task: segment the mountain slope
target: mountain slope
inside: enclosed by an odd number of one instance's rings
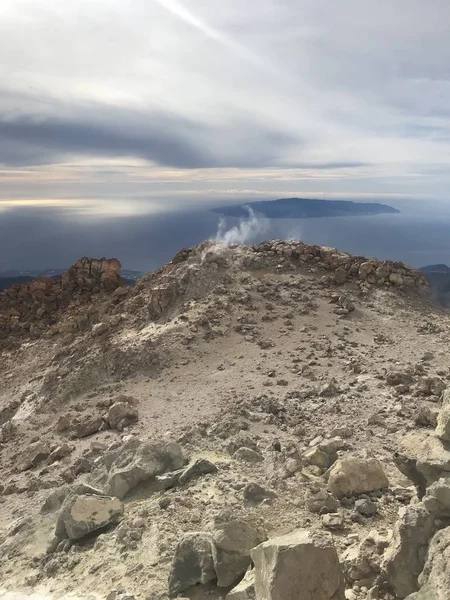
[[[416,429],[423,433],[433,426],[439,394],[449,381],[446,347],[450,317],[429,301],[423,275],[403,265],[349,256],[328,248],[276,241],[253,246],[224,246],[208,243],[179,253],[168,266],[139,280],[133,288],[102,289],[84,302],[82,288],[64,311],[56,310],[39,334],[24,327],[3,338],[0,366],[2,393],[0,400],[2,500],[0,506],[1,550],[8,559],[0,564],[0,579],[5,589],[56,595],[70,590],[82,597],[106,597],[113,589],[142,598],[164,598],[173,556],[182,531],[211,531],[227,506],[234,519],[255,519],[270,538],[300,526],[317,531],[330,530],[329,519],[308,509],[308,496],[326,488],[326,468],[339,456],[378,459],[389,479],[389,489],[364,495],[376,507],[374,516],[363,516],[354,509],[357,496],[336,504],[337,526],[331,529],[340,557],[372,529],[393,527],[399,509],[412,499],[416,490],[397,468],[392,456],[404,434]],[[126,496],[123,520],[78,541],[60,544],[50,551],[58,512],[57,491],[83,482],[107,492],[116,455],[126,466],[137,440],[176,440],[190,463],[199,457],[214,464],[217,471],[202,474],[169,489],[154,488],[154,480],[138,481]],[[191,598],[222,598],[225,592],[211,584],[186,592]],[[129,415],[124,430],[113,423],[110,411],[119,404]],[[249,502],[245,499],[257,482],[268,494],[264,502]],[[365,592],[350,579],[346,584],[357,600],[365,600]],[[335,444],[337,449],[329,454],[320,449]],[[255,452],[237,454],[244,447]]]

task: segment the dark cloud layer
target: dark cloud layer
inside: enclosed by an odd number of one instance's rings
[[[147,112],[126,108],[114,107],[93,102],[87,106],[55,103],[50,115],[48,110],[38,115],[23,113],[13,115],[0,113],[0,162],[7,166],[21,166],[45,164],[62,161],[69,156],[137,157],[162,165],[177,168],[239,167],[246,168],[263,167],[272,164],[279,154],[294,142],[294,138],[283,131],[277,131],[253,120],[232,121],[225,125],[201,123],[167,111],[155,110]],[[231,143],[234,137],[240,142],[235,144]]]

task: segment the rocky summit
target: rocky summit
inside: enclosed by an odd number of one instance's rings
[[[424,275],[404,264],[352,256],[334,249],[303,244],[299,241],[270,241],[251,246],[208,243],[180,251],[169,264],[126,287],[116,259],[81,259],[59,279],[44,278],[0,292],[0,598],[65,598],[115,600],[165,600],[174,596],[196,600],[450,600],[450,372],[448,358],[450,314],[433,304]]]

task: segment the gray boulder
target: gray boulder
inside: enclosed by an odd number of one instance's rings
[[[447,600],[450,596],[450,526],[435,534],[429,546],[426,563],[423,571],[419,578],[420,590],[407,597],[407,600]]]
[[[450,390],[446,390],[443,394],[443,399],[442,406],[439,412],[437,419],[436,430],[436,434],[442,441],[449,442],[450,440]]]
[[[141,444],[136,447],[126,448],[119,453],[113,462],[110,469],[106,487],[106,493],[116,497],[122,499],[139,484],[165,472],[180,469],[184,462],[181,448],[174,442],[158,442]]]
[[[333,544],[331,535],[324,533],[316,533],[305,530],[296,530],[289,534],[265,542],[258,546],[252,551],[251,556],[255,566],[255,592],[257,600],[344,600],[344,578],[339,562],[336,550]]]
[[[110,428],[122,431],[124,428],[138,420],[138,412],[132,404],[128,402],[121,401],[113,404],[109,409],[105,417],[105,420],[108,424]]]
[[[213,537],[214,541],[213,554],[215,568],[217,576],[217,585],[220,587],[227,587],[235,583],[244,574],[251,563],[250,553],[253,548],[262,542],[267,539],[265,532],[260,529],[255,522],[250,519],[234,518],[227,511],[216,517],[214,522]]]
[[[429,512],[438,518],[446,518],[450,517],[450,475],[447,477],[441,478],[435,482],[427,489],[426,494],[423,498],[423,503]]]
[[[199,476],[209,474],[216,473],[218,470],[214,464],[208,460],[204,459],[198,459],[192,464],[187,467],[180,476],[178,482],[181,486],[190,480]]]
[[[226,600],[255,600],[254,575],[254,570],[249,570],[239,584],[230,591],[226,596]]]
[[[402,508],[399,512],[399,518],[395,526],[392,539],[386,551],[382,566],[386,579],[398,598],[404,598],[418,589],[418,577],[423,568],[428,544],[432,534],[434,525],[434,518],[421,503]]]
[[[340,504],[338,500],[331,494],[324,489],[315,492],[311,491],[307,492],[306,499],[306,506],[309,511],[313,513],[326,512],[335,512],[339,508]]]
[[[208,533],[198,532],[186,533],[177,546],[175,552],[170,572],[168,585],[169,589],[169,594],[172,598],[196,584],[205,584],[216,579],[216,572],[214,567],[213,554],[214,541],[212,535]]]
[[[250,448],[245,447],[241,447],[233,454],[232,458],[241,461],[251,463],[259,463],[264,461],[263,456],[258,452]]]
[[[424,488],[448,473],[450,474],[450,449],[439,439],[434,434],[424,431],[416,431],[403,436],[398,451],[394,456],[394,460],[399,470],[415,483],[422,490],[421,494],[425,492]]]
[[[95,531],[101,529],[110,524],[119,522],[122,517],[124,510],[124,505],[118,498],[86,494],[80,495],[73,494],[66,498],[61,508],[56,527],[55,536],[59,539],[69,538],[71,540],[78,540]]]
[[[31,469],[35,467],[43,461],[49,456],[50,452],[50,447],[48,443],[43,441],[38,441],[31,444],[25,452],[22,458],[19,462],[18,470],[23,471]]]

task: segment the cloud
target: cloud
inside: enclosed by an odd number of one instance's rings
[[[327,195],[401,194],[447,197],[450,174],[450,40],[447,33],[450,5],[447,0],[435,0],[432,11],[420,0],[382,0],[372,3],[349,0],[333,3],[323,0],[149,0],[103,0],[60,2],[49,0],[1,0],[0,11],[0,163],[4,165],[0,198],[94,200],[104,213],[122,198],[124,212],[135,197],[157,197],[160,204],[197,194],[196,201],[209,201],[207,189],[251,189],[258,194],[310,192]]]
[[[277,155],[295,143],[295,138],[286,132],[274,130],[267,126],[251,120],[229,122],[227,126],[212,123],[206,124],[163,110],[146,111],[92,103],[88,106],[68,106],[60,102],[54,103],[51,114],[36,114],[0,115],[0,164],[21,166],[62,162],[69,156],[130,157],[141,158],[156,164],[180,168],[243,167],[267,166],[277,160]]]

